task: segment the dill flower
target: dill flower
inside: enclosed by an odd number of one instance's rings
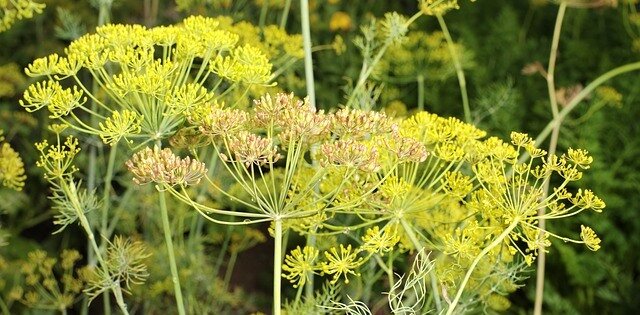
[[[40,142],[35,145],[40,154],[39,160],[35,163],[38,167],[43,168],[45,172],[44,176],[46,180],[60,179],[77,171],[77,168],[72,163],[76,155],[80,150],[78,139],[70,135],[62,144],[58,138],[57,144],[49,144],[47,140]]]
[[[24,187],[24,182],[26,178],[24,164],[21,158],[15,150],[11,147],[9,143],[3,142],[4,138],[2,135],[2,130],[0,130],[0,152],[0,182],[5,187],[19,191]]]
[[[483,144],[484,160],[471,167],[482,188],[473,192],[466,206],[480,212],[485,217],[510,226],[511,231],[507,239],[512,249],[518,251],[524,257],[527,264],[531,264],[538,250],[543,250],[552,244],[545,237],[552,236],[568,242],[584,243],[591,249],[599,247],[599,240],[590,228],[583,228],[581,235],[583,242],[542,230],[537,226],[537,220],[543,218],[548,220],[565,218],[589,209],[599,212],[605,207],[604,202],[589,190],[579,189],[575,195],[566,190],[567,184],[582,177],[581,169],[588,169],[593,160],[585,150],[569,149],[566,154],[559,156],[553,155],[545,158],[546,152],[538,152],[530,157],[528,162],[518,163],[518,157],[525,151],[533,151],[534,141],[527,136],[519,133],[511,133],[511,144],[505,143],[496,138],[489,138]],[[546,195],[542,184],[555,174],[564,179],[560,186],[554,187],[552,193]],[[527,244],[527,248],[523,250],[517,242],[521,240]],[[506,167],[513,168],[513,175],[507,177]],[[537,214],[540,208],[546,209],[545,214]]]
[[[381,231],[378,226],[376,226],[367,229],[364,236],[362,236],[363,246],[362,244],[361,249],[369,252],[370,253],[385,253],[391,251],[394,247],[399,241],[400,237],[395,228],[392,228],[388,226]]]
[[[224,109],[213,106],[203,111],[195,113],[190,117],[192,123],[198,126],[200,132],[205,135],[216,138],[222,138],[226,136],[236,134],[247,129],[247,124],[249,121],[249,116],[245,111],[234,109]]]
[[[36,14],[41,14],[46,5],[45,4],[36,2],[32,0],[14,0],[8,1],[0,1],[0,33],[1,33],[11,28],[14,23],[19,20],[32,18]]]
[[[29,86],[23,95],[23,99],[19,101],[20,105],[25,108],[25,110],[29,112],[33,112],[38,110],[44,107],[48,107],[51,103],[54,96],[58,94],[62,89],[61,85],[56,81],[49,80],[42,82],[37,82]]]
[[[595,233],[590,227],[586,227],[583,225],[581,225],[581,231],[580,236],[584,243],[587,247],[588,248],[593,251],[597,251],[600,247],[600,245],[599,245],[601,241]]]
[[[339,140],[333,143],[326,143],[321,145],[320,150],[322,154],[321,163],[325,165],[343,166],[356,169],[367,172],[374,172],[380,169],[380,165],[378,159],[378,152],[376,148],[371,148],[363,143],[351,139],[346,140]]]
[[[336,11],[338,12],[333,13],[330,19],[329,24],[329,29],[332,31],[347,31],[351,29],[352,25],[352,21],[350,16],[345,12],[341,11]]]
[[[235,161],[241,163],[247,167],[248,167],[254,164],[262,166],[262,165],[274,163],[279,160],[281,156],[278,152],[277,146],[274,145],[271,139],[264,138],[254,134],[244,131],[235,136],[232,136],[229,140],[227,149],[232,153],[235,158]],[[228,160],[229,158],[225,156],[223,159]]]
[[[150,182],[172,186],[177,185],[182,185],[186,186],[198,184],[206,172],[205,164],[189,157],[181,158],[173,154],[169,148],[161,149],[157,146],[152,149],[148,147],[134,154],[132,158],[125,163],[128,168],[134,175],[134,182],[140,185],[146,184]]]
[[[427,15],[431,15],[433,16],[438,15],[442,15],[451,10],[455,10],[459,9],[458,0],[447,0],[443,1],[435,0],[420,0],[420,8],[423,13]]]
[[[13,63],[9,63],[4,65],[0,66],[0,98],[7,97],[12,97],[15,95],[17,90],[21,90],[24,84],[25,86],[26,80],[17,64]]]
[[[336,247],[332,247],[329,251],[325,251],[324,255],[327,260],[326,262],[322,262],[321,269],[324,274],[332,275],[333,277],[330,283],[335,284],[342,277],[344,277],[344,282],[348,284],[349,282],[348,275],[360,276],[354,270],[360,266],[361,266],[364,261],[363,257],[358,257],[359,250],[353,251],[351,245],[345,247],[341,243],[339,247],[340,251],[338,254],[338,250]]]
[[[105,144],[114,145],[122,138],[128,135],[140,133],[141,129],[140,125],[142,117],[138,114],[129,110],[125,110],[121,111],[114,111],[111,117],[108,117],[104,122],[99,124],[101,131],[99,135]]]
[[[358,139],[362,139],[370,137],[373,135],[386,133],[392,130],[393,124],[392,122],[384,113],[345,108],[338,111],[331,116],[332,120],[331,131],[338,136],[345,138],[350,137]]]
[[[83,280],[74,273],[74,265],[81,259],[81,255],[75,250],[64,250],[60,255],[60,259],[53,257],[49,257],[45,251],[41,250],[35,250],[27,254],[27,260],[22,263],[19,272],[24,276],[25,284],[23,291],[14,293],[14,298],[18,299],[24,304],[33,308],[51,310],[65,310],[73,305],[77,296],[82,289],[84,284]],[[54,267],[56,271],[54,274]]]
[[[402,136],[396,133],[395,132],[391,139],[384,139],[384,142],[386,149],[395,154],[399,163],[412,162],[417,163],[424,162],[426,159],[428,154],[426,148],[424,144],[412,138]]]
[[[281,276],[292,282],[294,288],[304,285],[311,275],[320,269],[315,263],[315,261],[319,254],[319,250],[313,247],[306,246],[302,249],[298,246],[288,254],[285,257],[282,269],[285,273]]]

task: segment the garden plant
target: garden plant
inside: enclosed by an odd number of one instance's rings
[[[0,312],[6,314],[324,314],[629,313],[640,308],[636,298],[640,218],[637,212],[639,133],[640,8],[637,0],[475,1],[208,0],[82,1],[0,0]]]

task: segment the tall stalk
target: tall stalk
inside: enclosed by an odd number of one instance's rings
[[[464,113],[466,123],[471,123],[472,121],[471,113],[469,103],[465,76],[460,58],[447,26],[442,15],[438,14],[437,17],[440,26],[442,30],[448,46],[456,72],[460,89]]]
[[[309,9],[308,0],[300,0],[301,10],[301,22],[303,41],[304,54],[305,76],[307,91],[307,95],[309,102],[314,109],[316,108],[314,81],[312,55],[310,28],[309,17]]]
[[[556,65],[558,48],[562,25],[567,6],[566,2],[561,2],[559,7],[554,29],[551,49],[546,77],[551,109],[554,121],[559,117],[559,111],[556,97],[555,76],[555,69]],[[540,250],[538,256],[536,278],[536,292],[534,306],[534,315],[542,315],[542,309],[544,286],[544,281],[546,258],[546,251]],[[555,155],[561,125],[561,121],[558,121],[553,128],[548,150],[549,159]],[[546,226],[546,221],[544,217],[545,208],[541,207],[538,211],[540,218],[538,222],[538,226],[541,231],[539,238],[544,238],[544,233]],[[550,180],[548,175],[544,183],[542,200],[546,199],[549,190]]]
[[[277,218],[274,222],[274,247],[273,260],[274,264],[273,275],[273,315],[281,315],[281,277],[282,272],[281,268],[282,256],[282,218]]]
[[[172,277],[172,281],[174,288],[174,292],[179,315],[184,315],[186,314],[184,306],[180,283],[175,257],[171,229],[168,217],[166,202],[165,192],[160,189],[159,196],[160,206],[162,221],[165,242],[167,246],[167,250],[169,258],[170,268]]]

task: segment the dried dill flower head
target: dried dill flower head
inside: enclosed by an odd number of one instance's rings
[[[188,186],[198,184],[206,172],[206,168],[204,164],[196,160],[193,160],[189,157],[181,158],[173,154],[171,150],[167,148],[163,149],[156,147],[153,149],[147,147],[141,151],[135,153],[133,157],[126,162],[126,166],[134,175],[134,182],[140,185],[146,184],[152,182],[171,186],[178,185]]]

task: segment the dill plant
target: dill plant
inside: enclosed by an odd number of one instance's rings
[[[54,54],[36,60],[25,69],[28,76],[46,78],[34,83],[27,88],[20,103],[29,113],[46,108],[52,121],[59,122],[51,127],[57,138],[57,143],[50,145],[46,140],[36,145],[42,156],[38,165],[45,170],[45,177],[51,184],[54,191],[53,200],[58,203],[60,231],[72,222],[79,221],[89,238],[92,257],[96,257],[101,270],[96,270],[92,289],[86,289],[94,297],[111,289],[122,312],[127,313],[122,293],[123,276],[130,275],[132,269],[117,271],[105,255],[120,242],[108,243],[115,223],[121,214],[114,213],[115,182],[119,156],[125,152],[153,144],[155,148],[147,159],[164,159],[164,169],[152,169],[147,175],[153,180],[172,183],[181,178],[181,184],[197,180],[183,177],[204,171],[188,161],[168,160],[167,150],[160,150],[160,146],[174,136],[171,143],[178,143],[187,136],[190,128],[183,128],[184,123],[202,111],[228,102],[233,106],[243,106],[246,95],[272,87],[270,82],[297,59],[301,50],[296,47],[296,38],[274,27],[265,33],[268,39],[257,47],[250,43],[258,33],[244,32],[255,27],[245,23],[234,24],[228,17],[210,18],[192,16],[176,26],[163,26],[148,29],[139,25],[108,24],[97,28],[95,34],[87,34],[73,41],[62,56]],[[99,206],[95,201],[95,191],[80,190],[80,181],[74,176],[78,171],[73,161],[80,148],[78,138],[71,135],[64,140],[62,133],[68,132],[98,139],[110,147]],[[160,190],[158,199],[178,313],[186,313],[175,257],[164,191]],[[101,211],[99,222],[90,222],[87,214],[93,210]],[[95,88],[91,88],[83,78],[83,73],[89,74]],[[174,174],[191,166],[195,166],[186,174]],[[131,259],[138,251],[126,251]],[[123,195],[128,195],[133,186],[129,185]],[[106,298],[105,312],[109,312],[108,303]]]
[[[222,286],[225,291],[238,253],[266,239],[249,225],[268,222],[273,240],[273,314],[341,311],[351,314],[371,314],[372,281],[388,288],[386,303],[393,314],[436,312],[450,314],[479,309],[505,310],[511,304],[505,296],[519,287],[525,270],[550,247],[552,238],[585,245],[590,250],[599,250],[601,241],[591,228],[583,225],[570,237],[548,231],[540,222],[567,218],[589,210],[600,213],[606,204],[590,190],[569,188],[594,161],[586,150],[569,148],[563,155],[537,148],[540,142],[515,131],[505,142],[468,123],[471,119],[464,74],[465,61],[444,24],[443,14],[458,7],[457,1],[420,1],[420,11],[408,19],[396,13],[388,13],[380,23],[371,23],[356,42],[365,59],[355,86],[349,89],[344,108],[326,112],[316,109],[307,1],[303,0],[303,36],[291,36],[278,27],[263,27],[271,1],[261,1],[260,27],[226,18],[189,17],[177,25],[148,28],[138,25],[106,24],[72,42],[62,56],[55,54],[35,60],[25,71],[30,76],[45,79],[29,86],[20,103],[29,113],[47,108],[55,142],[38,142],[39,163],[51,188],[58,232],[77,221],[88,237],[89,253],[97,262],[97,267],[90,264],[82,278],[61,289],[49,281],[46,287],[56,299],[51,303],[35,305],[36,295],[24,295],[25,304],[65,311],[82,288],[91,299],[112,293],[122,313],[130,312],[123,295],[151,276],[145,263],[150,257],[146,244],[114,234],[122,208],[132,205],[125,198],[149,183],[158,191],[147,204],[159,209],[170,280],[152,287],[152,291],[172,290],[178,314],[200,312],[196,294],[183,297],[185,275],[198,277],[179,267],[185,251],[195,248],[184,246],[180,205],[214,224],[239,227],[240,233],[229,228],[224,237],[231,255]],[[408,117],[395,118],[373,109],[377,96],[369,77],[379,79],[393,59],[385,59],[385,53],[405,55],[408,27],[422,15],[435,15],[443,32],[431,35],[447,76],[456,72],[467,122],[419,110]],[[85,142],[100,140],[108,151],[100,198],[93,189],[84,189],[75,160]],[[304,55],[308,97],[302,100],[290,93],[278,93],[272,82]],[[11,157],[13,174],[3,168],[3,185],[21,189],[25,172],[14,150],[3,147],[3,156]],[[556,135],[563,116],[586,96],[586,91],[570,102],[562,112],[552,103],[554,119],[537,139],[542,140],[551,127]],[[30,259],[46,265],[47,277],[56,261],[37,251]],[[79,255],[64,252],[63,268],[68,274]],[[421,69],[399,69],[422,87]],[[296,295],[284,303],[283,277],[293,286]],[[351,298],[356,286],[365,282],[365,301]],[[199,221],[194,219],[189,242],[198,242]],[[633,65],[604,75],[600,80],[635,69]],[[182,228],[172,232],[170,209]],[[424,34],[409,32],[409,46]],[[290,3],[286,0],[281,25],[285,25]],[[305,245],[290,247],[289,239],[302,239]],[[554,92],[553,71],[548,71],[549,89]],[[227,199],[234,205],[228,208],[212,199]],[[41,279],[27,263],[28,277]],[[223,260],[222,252],[216,263],[216,274]],[[17,289],[13,295],[18,301],[24,297]],[[81,74],[91,77],[92,89]],[[417,106],[423,108],[424,90]],[[180,1],[179,6],[189,6],[191,1]],[[131,174],[122,175],[123,164]],[[595,90],[598,84],[589,85],[586,90]],[[234,304],[242,300],[233,295]]]

